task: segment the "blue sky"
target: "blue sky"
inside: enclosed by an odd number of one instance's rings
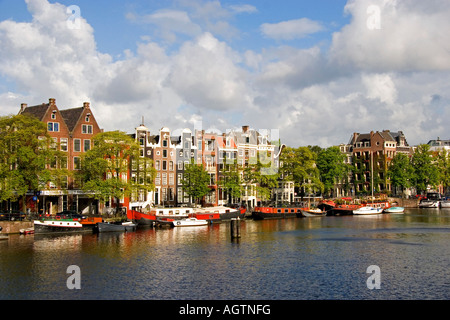
[[[89,100],[100,124],[106,130],[120,129],[131,133],[144,115],[148,127],[154,132],[165,126],[177,130],[202,122],[202,127],[222,130],[248,125],[258,129],[279,129],[281,138],[289,145],[319,145],[323,147],[347,142],[353,132],[365,132],[387,129],[394,131],[402,130],[411,144],[423,143],[438,136],[450,138],[449,128],[443,119],[449,116],[450,24],[450,3],[438,0],[426,1],[362,0],[277,1],[175,0],[152,1],[124,0],[96,1],[0,0],[0,114],[16,113],[21,103],[39,104],[54,96],[60,108],[76,107]],[[75,4],[80,10],[80,28],[72,29],[66,25],[70,15],[65,10]]]

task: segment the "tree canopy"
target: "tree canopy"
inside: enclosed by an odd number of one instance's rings
[[[82,158],[82,168],[77,175],[81,180],[82,184],[82,188],[86,193],[90,193],[93,197],[103,202],[107,201],[111,198],[115,199],[118,204],[118,199],[126,196],[130,196],[134,192],[141,190],[149,191],[154,189],[154,169],[150,159],[139,156],[139,145],[133,138],[125,133],[118,131],[111,131],[97,134],[93,139],[93,148],[86,152]],[[129,180],[128,173],[131,163],[141,169],[138,173],[142,173],[142,179],[138,177],[133,177]]]
[[[25,196],[28,191],[38,191],[46,188],[46,184],[50,182],[58,185],[62,176],[68,176],[68,171],[60,164],[63,163],[63,158],[54,140],[48,135],[46,125],[34,117],[27,115],[16,115],[10,116],[0,117],[0,201],[8,200],[17,201],[20,197]]]

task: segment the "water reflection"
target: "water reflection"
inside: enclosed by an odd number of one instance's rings
[[[448,245],[450,238],[450,210],[407,209],[402,215],[351,216],[254,221],[248,220],[241,221],[241,239],[231,240],[230,223],[214,224],[202,227],[164,229],[140,228],[136,232],[91,234],[61,236],[15,235],[0,245],[0,299],[303,299],[449,299],[449,281],[448,270],[450,249]],[[371,265],[378,265],[382,273],[382,289],[373,291],[366,288],[366,268]],[[80,266],[82,279],[82,290],[68,290],[66,285],[68,265]]]

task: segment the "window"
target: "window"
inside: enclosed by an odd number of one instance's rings
[[[175,174],[171,173],[169,175],[169,184],[172,185],[175,183],[174,180],[174,175]]]
[[[59,132],[59,123],[57,122],[48,122],[48,131],[51,132]]]
[[[67,169],[68,167],[68,158],[66,157],[61,157],[60,162],[60,168],[63,169]]]
[[[163,173],[162,176],[162,183],[163,185],[167,185],[167,173]]]
[[[168,145],[168,140],[163,140],[163,147],[167,147]]]
[[[155,168],[156,170],[160,170],[160,162],[158,159],[155,163]]]
[[[183,170],[183,162],[182,161],[178,161],[178,170]]]
[[[163,150],[163,157],[166,158],[167,156],[167,150]]]
[[[63,151],[67,152],[68,150],[68,139],[66,138],[61,138],[60,141],[60,150]]]
[[[81,152],[81,139],[74,139],[74,152]]]
[[[163,165],[162,170],[167,170],[167,161],[163,161],[162,163]]]
[[[87,125],[83,124],[82,127],[82,133],[85,134],[92,134],[93,132],[93,126],[91,125]]]
[[[80,170],[81,168],[81,161],[80,157],[74,157],[74,170]]]
[[[84,140],[84,152],[89,151],[91,146],[91,141],[89,140]]]
[[[173,161],[169,161],[169,170],[174,170],[174,168]]]

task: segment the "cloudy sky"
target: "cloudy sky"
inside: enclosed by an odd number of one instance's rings
[[[0,115],[17,114],[21,103],[36,105],[55,97],[59,109],[78,107],[85,101],[90,102],[97,120],[105,130],[121,130],[131,133],[144,116],[145,124],[155,133],[165,125],[174,131],[201,126],[205,130],[222,131],[248,125],[256,129],[278,129],[282,142],[293,147],[311,145],[326,147],[347,142],[353,132],[367,132],[380,130],[403,131],[411,145],[423,143],[435,138],[450,139],[450,1],[442,0],[307,0],[157,0],[59,0],[0,0]]]

